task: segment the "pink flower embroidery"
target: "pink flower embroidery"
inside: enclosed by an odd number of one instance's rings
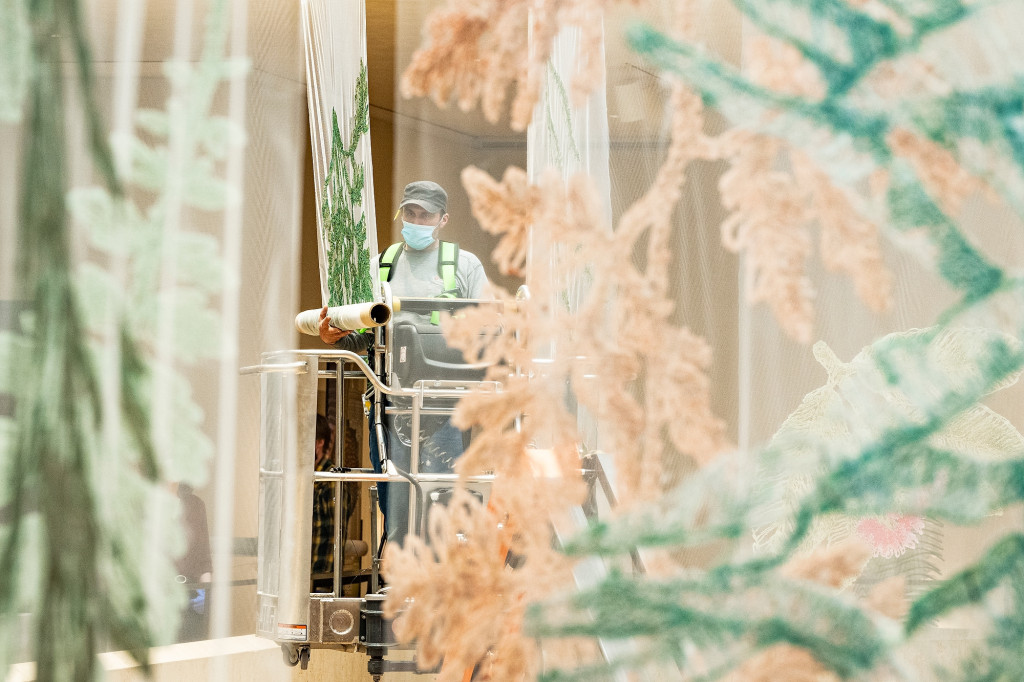
[[[869,542],[872,547],[874,557],[894,558],[900,556],[907,550],[916,547],[925,525],[924,519],[917,516],[905,515],[892,513],[884,516],[867,517],[860,521],[856,528],[858,535]]]

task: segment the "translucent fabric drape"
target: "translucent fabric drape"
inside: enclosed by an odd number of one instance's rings
[[[418,642],[421,663],[445,663],[442,679],[461,679],[473,669],[494,679],[861,679],[1020,679],[1024,602],[1021,580],[1021,280],[1024,180],[1019,3],[751,0],[654,3],[579,0],[395,2],[392,52],[395,92],[365,102],[376,149],[391,149],[390,186],[374,197],[366,131],[357,149],[363,166],[331,164],[337,105],[361,111],[359,72],[328,63],[344,47],[352,64],[362,58],[361,22],[327,19],[321,2],[108,2],[48,4],[0,2],[0,662],[35,660],[41,679],[92,679],[96,650],[127,649],[137,656],[177,638],[181,613],[203,604],[210,637],[253,632],[259,382],[236,374],[264,351],[294,347],[305,121],[312,120],[324,303],[331,300],[329,224],[362,225],[371,244],[375,202],[395,206],[407,181],[434,179],[450,192],[448,237],[481,257],[505,307],[500,321],[474,311],[446,324],[452,343],[493,359],[505,391],[464,400],[458,420],[475,435],[457,470],[497,474],[488,507],[460,502],[431,524],[432,546],[410,544],[388,555],[389,604],[399,636]],[[191,487],[206,508],[211,548],[207,578],[177,580],[188,545],[183,498]],[[361,208],[341,216],[330,196],[362,177]],[[348,152],[362,117],[338,116],[337,139]],[[598,472],[611,473],[613,500],[590,497]],[[483,344],[480,328],[508,330]],[[525,281],[533,296],[513,301]],[[208,678],[224,679],[222,660]]]
[[[585,679],[639,672],[655,679],[784,679],[786,674],[861,679],[972,679],[981,672],[1016,675],[1012,640],[1019,632],[1020,497],[1011,483],[1021,457],[1019,268],[1021,260],[1018,47],[1011,34],[1021,19],[1013,3],[764,2],[604,3],[606,36],[600,57],[586,39],[583,64],[599,58],[608,80],[587,80],[589,99],[575,99],[560,51],[595,28],[582,3],[554,2],[492,4],[486,13],[458,1],[437,6],[422,37],[425,50],[410,57],[403,92],[482,112],[489,121],[520,129],[529,106],[526,175],[499,168],[483,154],[462,177],[479,228],[500,240],[489,272],[496,281],[524,272],[533,298],[504,321],[523,332],[520,346],[497,344],[529,381],[508,379],[514,402],[466,403],[463,423],[500,430],[514,404],[525,410],[522,440],[497,437],[464,456],[463,472],[497,470],[511,482],[499,490],[514,552],[557,562],[528,539],[535,525],[556,519],[576,502],[575,478],[523,480],[521,469],[539,446],[566,468],[572,460],[560,447],[603,450],[621,495],[619,508],[566,546],[572,560],[604,561],[607,577],[569,596],[551,595],[553,575],[539,570],[532,581],[490,574],[477,587],[536,604],[520,623],[515,599],[504,601],[504,628],[485,646],[470,642],[457,604],[426,598],[446,619],[410,614],[406,633],[443,642],[466,663],[486,654],[494,672]],[[403,570],[435,571],[437,581],[461,565],[454,549],[432,562],[412,551],[395,557]],[[582,137],[571,116],[607,101],[607,134]],[[586,635],[599,645],[559,670],[559,636]],[[543,656],[508,633],[521,625],[522,632],[553,641]],[[516,69],[494,69],[487,54],[521,53]],[[606,143],[607,161],[594,165],[569,162]],[[551,280],[580,271],[572,297]],[[451,524],[481,523],[483,519],[460,509]],[[452,339],[477,352],[461,324]],[[420,161],[441,154],[421,139]],[[648,572],[627,568],[637,549]],[[425,598],[398,579],[397,594]],[[472,25],[455,39],[439,28]],[[594,438],[579,413],[593,419],[601,438]],[[518,654],[522,667],[501,667]]]
[[[377,242],[370,135],[369,96],[366,49],[366,12],[362,1],[345,2],[308,0],[303,3],[303,33],[306,52],[306,74],[316,196],[322,297],[323,304],[332,306],[371,301],[379,298],[372,289],[376,261],[370,257],[377,253]]]
[[[3,4],[2,135],[0,334],[0,468],[0,551],[4,568],[0,596],[0,668],[17,661],[36,661],[38,679],[93,679],[97,652],[124,649],[142,663],[152,647],[177,641],[250,633],[256,559],[246,547],[254,540],[259,398],[258,381],[239,378],[238,369],[265,348],[293,346],[302,156],[306,144],[297,9],[237,2],[109,2],[30,5],[21,1]],[[282,60],[280,42],[253,41],[275,24],[296,29]],[[210,665],[210,679],[224,679],[223,660]]]

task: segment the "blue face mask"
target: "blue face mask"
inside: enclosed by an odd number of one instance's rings
[[[421,225],[407,222],[403,220],[402,236],[406,243],[411,249],[418,250],[422,250],[431,245],[434,241],[433,233],[437,226],[433,225]]]

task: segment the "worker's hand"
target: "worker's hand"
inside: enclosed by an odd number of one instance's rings
[[[328,314],[328,307],[324,306],[320,311],[319,322],[319,335],[322,341],[328,344],[332,345],[336,343],[342,338],[351,333],[351,330],[341,330],[331,326]]]

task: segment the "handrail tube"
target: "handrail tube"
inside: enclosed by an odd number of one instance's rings
[[[397,474],[350,472],[315,472],[312,479],[317,482],[324,481],[386,482],[409,482],[407,478]],[[474,483],[492,483],[495,479],[494,474],[482,474],[463,477],[458,474],[434,473],[421,473],[416,476],[417,480],[431,483],[454,482],[464,481]]]
[[[243,367],[239,369],[239,374],[243,375],[256,374],[267,372],[285,372],[292,371],[297,374],[305,374],[308,368],[306,361],[296,361],[296,362],[276,364],[262,364]]]
[[[335,502],[333,510],[334,549],[333,564],[332,597],[342,596],[342,569],[345,558],[344,551],[342,510],[344,497],[344,485],[341,481],[333,485],[333,490]],[[336,402],[334,434],[342,434],[344,425],[342,406],[346,404],[346,385],[343,379],[345,362],[339,359],[335,364],[334,378],[337,382],[335,397]],[[336,436],[333,443],[334,449],[333,455],[335,466],[343,466],[345,461],[345,437]]]
[[[455,410],[455,406],[449,407],[442,407],[420,408],[422,414],[426,414],[438,416],[452,415]],[[385,414],[390,415],[412,415],[412,408],[398,408],[388,405],[385,409]]]
[[[489,299],[445,298],[416,297],[399,297],[398,301],[402,311],[423,314],[439,311],[452,311],[471,306],[482,306],[496,308],[502,312],[507,304],[502,300]]]
[[[269,357],[278,354],[319,356],[325,358],[338,358],[354,364],[371,384],[380,391],[388,395],[403,397],[456,398],[468,395],[471,391],[483,389],[498,391],[501,387],[500,382],[492,381],[470,382],[460,382],[467,387],[460,389],[394,388],[382,382],[359,355],[352,351],[338,349],[281,351],[276,353],[267,353]],[[308,366],[304,360],[295,362],[278,364],[270,363],[244,367],[239,370],[241,374],[252,374],[266,372],[280,372],[300,369]]]

